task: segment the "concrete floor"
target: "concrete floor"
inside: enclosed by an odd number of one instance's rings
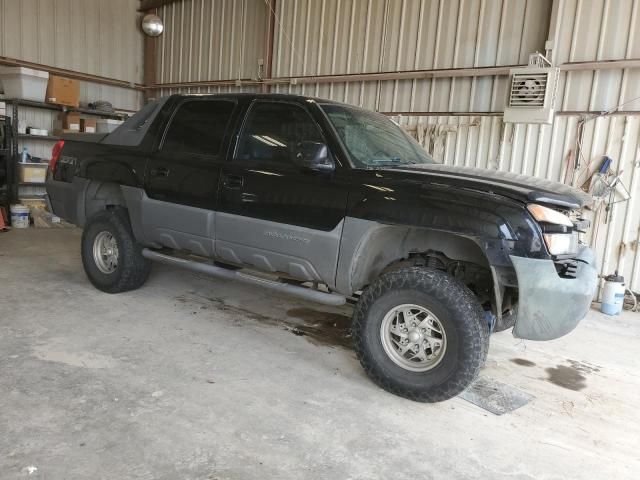
[[[513,412],[498,417],[459,398],[438,405],[418,404],[385,393],[366,378],[348,344],[346,311],[301,302],[252,287],[217,281],[156,264],[145,287],[126,294],[108,295],[95,290],[84,277],[79,256],[79,230],[18,230],[0,235],[0,478],[85,479],[89,478],[198,479],[376,479],[433,478],[550,479],[637,478],[640,474],[640,354],[640,315],[628,313],[614,319],[592,311],[575,332],[564,338],[546,343],[520,342],[507,333],[493,335],[487,366],[482,374],[535,395],[536,400]]]

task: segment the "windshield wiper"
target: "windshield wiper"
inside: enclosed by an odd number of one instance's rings
[[[393,159],[377,160],[372,160],[368,166],[372,168],[381,167],[393,167],[409,165],[415,164],[417,162],[405,161],[401,160],[401,159],[397,157]]]

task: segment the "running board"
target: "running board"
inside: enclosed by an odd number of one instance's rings
[[[213,265],[166,255],[146,248],[142,250],[142,255],[151,260],[170,265],[181,267],[186,269],[220,278],[239,281],[265,287],[270,289],[327,305],[338,306],[346,304],[346,298],[340,294],[324,292],[307,288],[271,280],[249,275],[237,270],[231,270]]]

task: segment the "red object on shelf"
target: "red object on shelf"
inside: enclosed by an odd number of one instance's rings
[[[52,150],[52,154],[51,158],[49,162],[49,168],[52,174],[54,173],[56,168],[57,162],[60,156],[62,149],[64,146],[64,140],[59,140],[54,146]]]

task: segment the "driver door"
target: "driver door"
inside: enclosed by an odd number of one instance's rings
[[[346,170],[336,163],[333,170],[315,171],[302,165],[300,159],[308,145],[326,144],[324,134],[305,106],[296,103],[257,100],[253,102],[248,111],[232,160],[222,167],[219,189],[218,214],[216,218],[216,255],[233,263],[249,265],[264,271],[281,272],[297,279],[319,281],[333,286],[343,221],[346,209],[348,189]]]

